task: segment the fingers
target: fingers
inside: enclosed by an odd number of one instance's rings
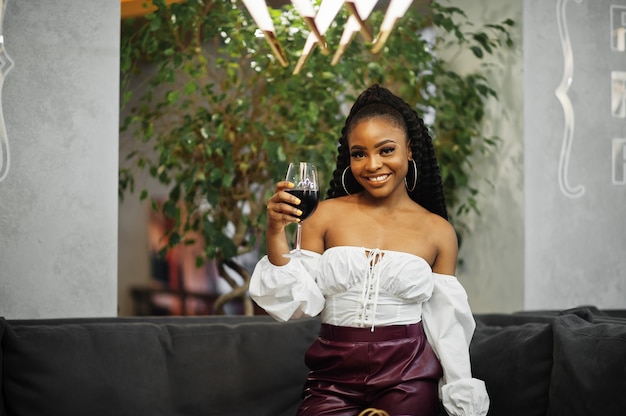
[[[289,189],[293,189],[295,185],[293,183],[286,181],[281,181],[276,184],[275,192],[277,193],[283,190]]]
[[[301,202],[301,200],[287,191],[294,188],[294,184],[286,181],[282,181],[277,183],[274,194],[268,199],[267,208],[268,215],[267,217],[269,226],[276,225],[282,228],[287,224],[300,221],[299,216],[302,215],[302,211],[297,207]]]

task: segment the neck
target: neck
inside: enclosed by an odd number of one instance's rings
[[[361,204],[366,205],[372,208],[389,211],[397,210],[397,209],[405,204],[412,203],[413,201],[406,191],[402,192],[398,192],[383,198],[377,198],[362,190],[357,196],[358,202]]]

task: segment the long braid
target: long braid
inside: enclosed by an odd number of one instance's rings
[[[350,158],[347,138],[353,126],[369,113],[363,108],[377,104],[377,108],[370,110],[369,114],[374,114],[384,117],[389,113],[399,112],[404,120],[403,127],[406,131],[418,172],[417,184],[409,196],[426,209],[447,219],[447,212],[442,182],[439,168],[436,158],[432,141],[427,129],[422,120],[410,105],[387,89],[378,85],[374,84],[362,93],[357,99],[351,109],[341,133],[339,142],[336,166],[330,184],[327,197],[332,198],[347,195],[342,182],[342,176],[350,163]],[[362,189],[348,170],[343,179],[349,193],[358,192]],[[392,115],[388,116],[393,119]]]

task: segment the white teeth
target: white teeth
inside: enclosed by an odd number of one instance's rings
[[[375,181],[373,182],[381,181],[385,180],[388,176],[389,175],[384,175],[380,176],[369,178],[370,181]]]

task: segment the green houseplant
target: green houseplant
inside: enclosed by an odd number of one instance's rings
[[[468,184],[470,155],[493,147],[497,139],[480,136],[485,99],[497,96],[481,72],[461,76],[450,69],[450,62],[438,57],[438,48],[470,49],[477,58],[513,44],[506,28],[514,23],[509,20],[474,30],[462,10],[433,2],[426,15],[410,10],[396,27],[380,55],[368,52],[371,45],[359,39],[353,41],[340,62],[331,67],[329,56],[314,51],[298,76],[291,72],[309,32],[291,6],[270,10],[279,37],[291,66],[285,68],[278,64],[241,1],[190,0],[166,6],[164,0],[153,0],[158,9],[141,19],[123,21],[121,58],[122,106],[132,103],[121,129],[133,132],[139,149],[130,153],[120,170],[120,197],[133,188],[136,168],[147,169],[150,175],[169,187],[169,196],[162,206],[153,201],[153,206],[173,221],[167,233],[169,247],[201,240],[205,251],[198,259],[198,264],[212,258],[234,291],[217,301],[218,311],[229,298],[244,297],[248,315],[252,306],[245,296],[249,272],[236,261],[238,255],[262,247],[265,218],[265,203],[290,160],[308,160],[318,164],[322,183],[328,183],[347,103],[353,102],[354,95],[375,81],[395,90],[422,113],[435,113],[431,127],[441,167],[452,222],[462,233],[464,213],[475,208],[474,191]],[[348,13],[342,10],[326,35],[329,45],[337,45]],[[375,11],[367,22],[373,29],[380,25],[384,11]],[[421,34],[430,26],[442,35],[428,41]],[[243,276],[242,286],[229,279],[225,267]],[[140,198],[151,197],[144,190]]]

